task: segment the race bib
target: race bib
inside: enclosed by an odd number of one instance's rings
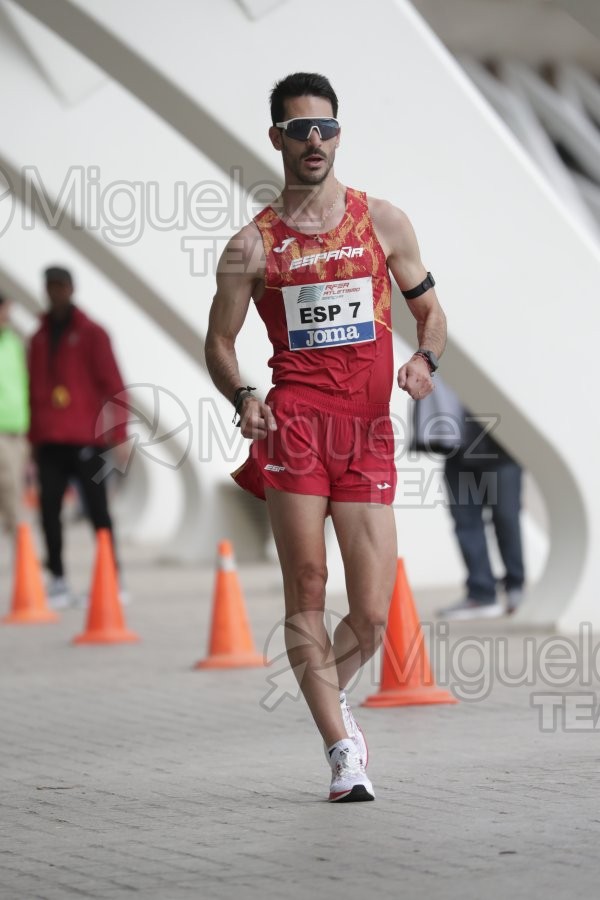
[[[375,339],[372,278],[368,276],[348,280],[282,287],[286,316],[289,344],[291,350],[303,350],[367,342]]]

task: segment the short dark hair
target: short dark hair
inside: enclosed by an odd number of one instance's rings
[[[50,266],[44,271],[44,275],[46,283],[53,283],[55,282],[73,285],[73,279],[70,271],[64,267],[58,266]]]
[[[324,76],[316,73],[305,73],[301,72],[289,75],[275,84],[270,95],[270,103],[271,115],[273,126],[279,121],[283,121],[285,114],[284,104],[286,99],[304,96],[312,96],[321,97],[330,101],[333,112],[333,117],[337,117],[338,107],[338,98],[328,79]]]

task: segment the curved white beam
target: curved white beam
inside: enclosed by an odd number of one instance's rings
[[[0,11],[0,15],[7,16],[13,27],[28,50],[33,60],[45,77],[48,83],[54,87],[62,101],[68,104],[75,104],[106,81],[106,74],[55,33],[47,29],[36,19],[17,6],[5,3]]]
[[[582,199],[572,174],[566,167],[547,133],[542,127],[532,108],[521,91],[516,92],[490,74],[483,65],[473,60],[466,59],[461,62],[470,76],[538,164],[548,179],[549,183],[590,232],[600,240],[600,230]]]
[[[105,70],[116,80],[172,125],[181,134],[213,160],[217,160],[225,172],[241,166],[243,174],[242,183],[251,186],[272,178],[272,174],[252,150],[236,136],[234,129],[199,106],[190,94],[139,52],[135,44],[128,43],[119,32],[103,24],[101,8],[94,11],[65,0],[55,0],[50,4],[41,0],[17,0],[18,4],[74,46],[89,59]]]
[[[562,142],[590,175],[600,181],[600,137],[596,128],[579,110],[554,91],[533,71],[519,62],[503,63],[501,69],[502,78],[515,89],[524,91],[549,132],[554,138]]]
[[[557,81],[561,91],[569,91],[569,98],[577,97],[582,108],[586,110],[595,118],[596,122],[600,122],[600,87],[596,81],[580,68],[572,65],[562,65],[557,67]]]
[[[103,242],[94,234],[81,228],[66,211],[55,225],[55,230],[80,253],[88,259],[102,272],[109,273],[116,287],[121,291],[180,346],[196,365],[205,368],[204,354],[202,353],[203,339],[166,301],[156,290],[125,263]],[[0,149],[0,166],[9,178],[17,197],[26,198],[32,192],[32,184],[29,178],[23,176],[22,170]],[[51,208],[57,207],[57,199],[44,189],[41,193]]]

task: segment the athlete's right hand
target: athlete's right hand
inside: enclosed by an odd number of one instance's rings
[[[240,414],[240,426],[242,435],[247,438],[254,439],[264,439],[270,431],[277,430],[277,425],[273,414],[270,408],[266,403],[262,402],[251,396],[247,396],[244,400]]]

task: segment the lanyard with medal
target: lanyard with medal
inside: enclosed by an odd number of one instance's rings
[[[51,392],[51,403],[54,409],[66,409],[71,403],[71,394],[68,388],[63,384],[55,384]],[[68,325],[68,321],[62,325],[59,334],[51,338],[51,346],[49,360],[51,378],[52,382],[57,380],[56,365],[56,359],[59,343]]]
[[[57,409],[65,409],[71,404],[71,396],[67,387],[63,385],[57,385],[52,389],[51,398],[52,406]]]

